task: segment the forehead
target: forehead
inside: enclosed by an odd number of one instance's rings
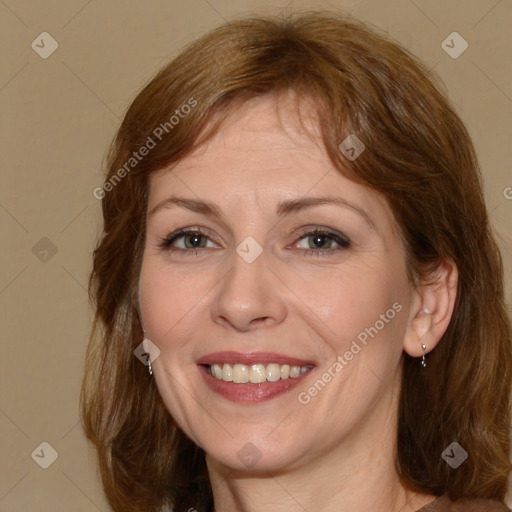
[[[297,97],[295,93],[289,92],[276,95],[268,95],[254,98],[240,105],[223,120],[215,135],[178,163],[172,166],[172,170],[181,171],[194,168],[211,167],[221,160],[225,163],[229,163],[231,168],[243,168],[254,163],[253,168],[268,169],[283,167],[281,159],[292,159],[299,156],[316,161],[320,156],[325,166],[326,155],[320,135],[320,130],[314,106],[311,100]],[[277,153],[282,158],[276,161]],[[310,151],[314,146],[316,151]],[[168,168],[159,172],[164,173]]]
[[[153,173],[150,180],[150,193],[148,209],[172,194],[203,198],[226,204],[231,203],[235,209],[249,207],[252,200],[257,204],[271,207],[272,203],[285,199],[293,199],[310,195],[336,195],[364,204],[370,214],[389,217],[389,211],[383,197],[375,191],[348,179],[330,160],[324,145],[314,105],[306,99],[298,101],[296,96],[288,95],[258,97],[249,101],[230,114],[213,137],[182,160],[168,168]]]

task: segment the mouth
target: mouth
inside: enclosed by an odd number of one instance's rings
[[[231,401],[242,403],[256,403],[271,400],[288,392],[302,381],[316,367],[313,362],[274,353],[251,353],[219,352],[201,358],[197,363],[205,382],[212,391]]]
[[[247,365],[239,363],[234,364],[224,363],[207,365],[207,369],[214,378],[227,382],[232,382],[236,384],[242,384],[247,383],[256,384],[260,384],[264,382],[276,382],[280,380],[284,380],[297,378],[304,374],[311,369],[311,365],[301,366],[291,365],[287,364],[281,365],[277,363],[271,363],[266,365],[262,363]]]

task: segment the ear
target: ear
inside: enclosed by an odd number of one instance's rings
[[[445,260],[434,272],[425,277],[419,285],[414,289],[408,325],[405,333],[403,345],[406,353],[413,357],[421,357],[424,353],[428,353],[434,349],[446,331],[452,316],[457,295],[458,273],[456,265],[450,260]],[[425,352],[422,348],[422,344],[426,346]]]

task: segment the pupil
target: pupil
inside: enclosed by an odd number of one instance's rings
[[[200,245],[200,241],[201,235],[192,235],[190,241],[192,245],[192,246],[197,247]]]
[[[313,240],[315,245],[318,247],[322,246],[324,242],[324,236],[322,235],[316,235]]]

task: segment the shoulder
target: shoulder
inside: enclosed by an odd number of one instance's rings
[[[451,501],[446,495],[437,499],[419,510],[418,512],[512,512],[502,502],[498,501],[482,499]]]

